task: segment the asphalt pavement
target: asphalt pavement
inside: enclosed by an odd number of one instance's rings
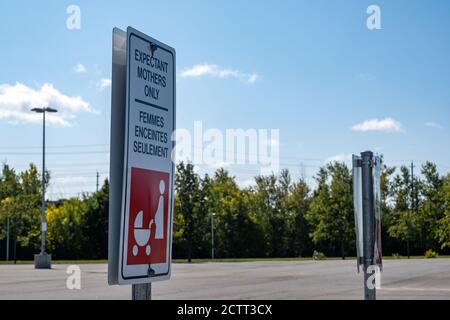
[[[279,261],[218,263],[173,264],[171,280],[154,283],[152,287],[152,299],[223,299],[227,300],[248,299],[363,299],[363,275],[357,273],[355,260],[326,260],[324,261]],[[131,299],[131,286],[108,286],[107,281],[107,267],[104,263],[79,265],[81,272],[81,289],[68,290],[66,281],[70,275],[67,272],[68,265],[53,265],[52,270],[35,270],[33,265],[0,265],[0,299]],[[381,278],[381,287],[377,292],[377,299],[450,299],[450,259],[413,259],[409,260],[386,260]]]

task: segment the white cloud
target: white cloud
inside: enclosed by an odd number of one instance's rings
[[[67,186],[67,185],[70,186],[76,184],[85,184],[88,182],[87,178],[79,176],[67,176],[63,177],[57,177],[52,179],[55,184]]]
[[[376,131],[388,133],[395,133],[404,132],[401,123],[391,118],[386,118],[381,120],[376,119],[364,121],[364,122],[354,125],[352,128],[353,131],[362,131],[360,132]]]
[[[253,83],[257,81],[259,78],[259,77],[256,73],[252,73],[254,74],[250,74],[248,77],[248,80],[246,80],[250,83]]]
[[[339,154],[332,156],[326,159],[326,163],[333,162],[347,162],[352,160],[352,154]]]
[[[217,169],[224,168],[224,169],[229,167],[234,164],[232,162],[224,161],[214,161],[214,159],[211,159],[210,162],[209,167],[214,168],[212,169]]]
[[[86,67],[83,64],[79,63],[77,64],[73,67],[73,71],[76,73],[86,73],[87,71]]]
[[[438,129],[442,129],[445,128],[441,125],[437,123],[433,122],[429,121],[431,122],[427,122],[426,121],[425,126],[432,128]]]
[[[97,85],[98,90],[102,91],[103,90],[111,86],[111,80],[106,78],[102,78]]]
[[[18,82],[14,85],[4,84],[0,84],[0,119],[7,119],[11,124],[26,123],[42,123],[42,115],[29,111],[35,107],[52,107],[57,109],[59,113],[50,113],[46,115],[46,119],[47,123],[59,126],[71,126],[70,120],[74,118],[76,113],[81,112],[93,112],[88,103],[78,96],[74,97],[70,97],[61,93],[51,84],[47,83],[36,89],[27,86]]]
[[[181,78],[198,78],[204,76],[211,76],[219,78],[234,78],[246,83],[252,84],[256,82],[260,78],[258,74],[254,73],[249,74],[240,71],[227,68],[223,68],[217,65],[213,64],[200,64],[194,66],[190,68],[184,69],[181,73]]]

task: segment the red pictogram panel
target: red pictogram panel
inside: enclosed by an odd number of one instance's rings
[[[169,203],[169,174],[167,173],[137,168],[131,168],[131,178],[128,237],[127,264],[132,265],[148,264],[165,263],[167,259],[167,238]]]

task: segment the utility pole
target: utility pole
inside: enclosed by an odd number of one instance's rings
[[[97,170],[96,177],[96,192],[100,191],[99,190],[99,173]]]
[[[373,266],[374,262],[375,234],[375,228],[374,224],[375,220],[374,199],[374,193],[373,184],[374,186],[373,176],[374,158],[372,152],[368,151],[361,153],[362,177],[362,193],[363,231],[363,251],[364,273],[364,294],[365,300],[376,300],[376,291],[375,287],[371,288],[368,284],[371,275],[369,272],[369,267]]]
[[[305,167],[303,162],[300,162],[300,163],[301,179],[304,180],[306,179],[305,168]]]

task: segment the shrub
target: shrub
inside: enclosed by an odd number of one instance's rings
[[[436,258],[440,255],[438,253],[430,249],[425,252],[425,256],[427,259],[432,258]]]
[[[313,260],[325,260],[326,258],[325,254],[324,254],[321,252],[319,252],[315,250],[313,253]]]

